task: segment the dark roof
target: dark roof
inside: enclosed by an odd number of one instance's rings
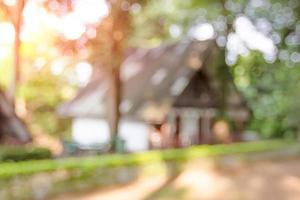
[[[123,83],[123,88],[122,92],[123,96],[120,109],[124,116],[127,116],[146,120],[150,118],[163,119],[168,112],[170,108],[176,106],[179,97],[186,89],[193,78],[197,75],[199,71],[203,71],[214,51],[217,50],[214,40],[208,40],[206,41],[182,41],[177,43],[165,44],[155,48],[149,49],[138,49],[132,50],[125,60],[121,67],[121,79]],[[105,117],[106,113],[106,108],[105,99],[108,88],[108,82],[103,75],[98,78],[90,82],[85,88],[81,89],[76,97],[72,100],[59,108],[59,115],[67,117]],[[203,106],[216,106],[217,102],[210,105],[194,105],[200,107]]]
[[[30,135],[27,129],[24,124],[16,115],[13,108],[7,100],[4,94],[0,90],[0,142],[2,142],[1,139],[6,138],[12,138],[19,143],[26,143],[30,141],[31,139]]]

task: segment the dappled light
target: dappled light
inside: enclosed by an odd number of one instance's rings
[[[300,116],[300,0],[130,0],[0,0],[0,199],[10,200],[25,199],[51,200],[80,199],[144,200],[191,199],[249,199],[253,200],[276,199],[295,200],[300,196],[299,150]]]

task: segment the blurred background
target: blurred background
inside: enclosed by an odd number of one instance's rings
[[[0,0],[0,169],[0,183],[4,189],[0,190],[0,199],[45,199],[86,185],[83,190],[98,187],[102,174],[115,174],[104,170],[100,166],[118,166],[118,162],[127,164],[144,162],[157,163],[158,157],[164,161],[163,167],[154,166],[152,171],[170,170],[170,174],[181,171],[182,164],[170,165],[164,160],[191,159],[204,154],[210,156],[223,152],[227,154],[246,153],[250,161],[249,152],[264,152],[270,149],[272,155],[281,155],[282,151],[274,153],[274,149],[284,149],[296,156],[300,127],[299,97],[300,84],[300,0],[159,0]],[[217,163],[206,160],[193,165],[204,167],[201,172],[201,180],[212,181],[208,178],[207,166],[221,167],[233,174],[244,165],[236,158],[221,157]],[[27,193],[18,187],[27,180],[32,180],[32,184],[47,182],[48,175],[39,176],[47,170],[61,178],[50,181],[35,192]],[[126,183],[136,178],[139,170],[134,167],[117,173],[121,176],[110,183],[100,183],[106,186],[118,182]],[[180,196],[151,196],[147,199],[190,199],[195,198],[214,199],[213,192],[205,196],[181,196],[182,190],[165,189]],[[291,178],[286,182],[289,188],[300,187],[297,158],[292,158]],[[254,185],[269,183],[280,172],[273,165],[275,172],[262,181],[255,172],[257,168],[270,171],[259,162],[249,174],[257,175]],[[260,196],[245,196],[228,192],[230,187],[224,186],[228,199],[263,199],[273,197],[267,191]],[[70,186],[63,191],[49,192],[58,181]],[[180,179],[177,186],[189,181],[193,175],[189,174]],[[294,199],[279,189],[281,199]],[[38,169],[27,169],[31,161],[37,162]],[[228,181],[239,182],[244,170],[240,176],[229,177]],[[223,184],[214,194],[223,194]],[[146,150],[156,150],[157,158]],[[76,185],[69,182],[74,177],[78,178]],[[135,185],[126,192],[143,186]],[[154,181],[152,185],[159,185],[160,179]],[[106,199],[123,199],[119,197],[106,197]],[[60,199],[74,199],[66,195]],[[223,176],[224,185],[230,185]],[[145,199],[132,196],[128,199]],[[94,180],[89,177],[98,173]],[[90,168],[97,170],[88,174]],[[31,173],[40,175],[32,178]],[[12,196],[14,190],[20,191]],[[112,158],[115,153],[120,157]],[[146,152],[136,154],[131,152]]]

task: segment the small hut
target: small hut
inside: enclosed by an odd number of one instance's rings
[[[242,133],[245,123],[248,119],[250,114],[249,110],[240,94],[236,88],[228,68],[224,63],[224,56],[213,40],[201,41],[188,41],[166,44],[150,49],[139,48],[128,51],[128,55],[121,67],[122,95],[122,101],[120,105],[122,116],[119,128],[119,134],[126,142],[126,147],[128,151],[144,150],[150,148],[154,148],[186,146],[194,144],[208,144],[220,142],[229,142]],[[94,143],[108,142],[109,138],[106,105],[106,100],[109,82],[103,72],[94,72],[93,78],[87,86],[81,89],[76,97],[59,108],[59,115],[73,118],[73,140],[83,145],[90,145]],[[214,130],[219,130],[219,134],[214,134]],[[219,121],[226,121],[227,126]]]
[[[0,91],[0,144],[5,145],[18,145],[27,143],[27,142],[31,141],[31,137],[26,127],[23,122],[19,119],[15,113],[13,108],[6,98],[3,92]]]

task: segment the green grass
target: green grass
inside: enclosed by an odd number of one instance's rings
[[[106,168],[138,165],[156,162],[175,161],[186,160],[200,157],[215,156],[234,154],[243,154],[268,151],[285,148],[298,143],[282,140],[271,140],[269,141],[262,141],[247,143],[237,143],[229,145],[208,145],[194,146],[183,149],[174,149],[159,151],[153,151],[131,154],[123,154],[101,155],[102,156],[68,158],[52,160],[43,160],[25,161],[14,163],[4,163],[0,164],[0,178],[7,178],[14,177],[18,175],[29,175],[34,173],[54,171],[62,169],[69,170],[83,169],[84,170],[99,168]]]

